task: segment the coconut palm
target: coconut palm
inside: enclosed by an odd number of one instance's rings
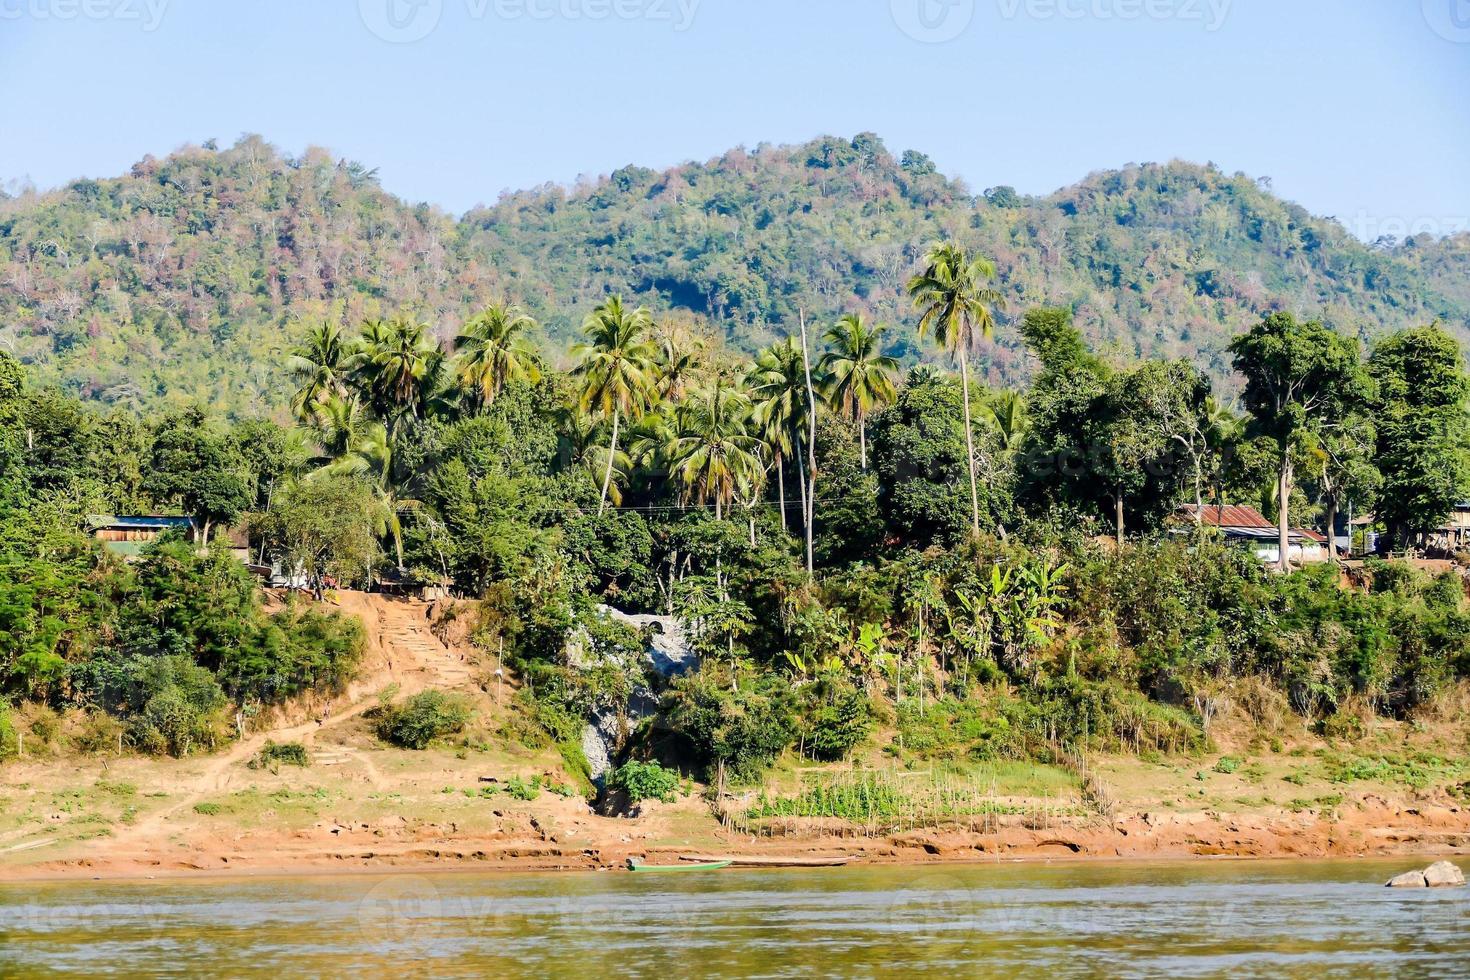
[[[340,324],[330,320],[324,320],[308,327],[301,343],[290,351],[287,362],[288,370],[300,385],[291,402],[291,409],[299,420],[308,421],[316,407],[334,396],[344,396],[347,392],[349,361],[352,353],[351,346],[344,336]]]
[[[564,467],[584,473],[593,487],[600,486],[608,469],[610,453],[612,477],[605,488],[609,499],[616,507],[622,503],[622,487],[626,484],[632,465],[629,454],[610,449],[605,432],[607,426],[596,414],[586,411],[579,405],[573,405],[564,411],[559,443],[559,453]]]
[[[322,450],[323,457],[317,461],[322,465],[340,459],[346,455],[371,422],[369,414],[356,393],[344,395],[335,395],[310,407],[309,417],[305,420],[307,427]]]
[[[588,339],[573,350],[581,360],[574,372],[583,378],[581,402],[584,408],[592,408],[611,418],[610,452],[607,459],[598,514],[605,510],[616,456],[620,424],[623,419],[637,419],[643,414],[655,383],[657,351],[649,336],[654,324],[647,308],[626,309],[620,297],[614,296],[595,309],[584,321],[583,331]]]
[[[1025,397],[1021,392],[1008,389],[997,393],[987,402],[989,421],[1000,450],[1006,453],[1017,451],[1029,426]]]
[[[990,307],[1002,303],[1000,294],[985,283],[995,275],[994,263],[982,258],[971,259],[956,243],[946,242],[934,245],[926,256],[924,270],[909,281],[907,290],[921,312],[917,333],[921,338],[932,332],[936,341],[945,351],[959,360],[964,394],[963,402],[969,479],[972,501],[972,532],[977,538],[980,534],[978,491],[971,412],[968,360],[980,338],[990,338],[995,328]]]
[[[746,490],[758,484],[763,474],[758,452],[760,442],[748,432],[751,404],[749,398],[728,379],[718,377],[709,388],[694,395],[677,411],[677,434],[670,452],[672,474],[680,485],[685,499],[692,499],[701,504],[713,502],[716,520],[722,518],[734,501]]]
[[[401,514],[419,505],[418,501],[406,498],[406,482],[395,466],[395,456],[391,438],[385,426],[378,422],[369,422],[364,426],[346,454],[326,467],[322,472],[345,473],[360,476],[368,481],[382,509],[383,526],[379,533],[391,536],[395,546],[398,570],[404,570],[404,559]]]
[[[659,352],[657,391],[662,398],[673,401],[682,400],[702,365],[706,343],[705,339],[693,332],[686,323],[675,321],[659,325],[657,341]]]
[[[457,356],[457,375],[461,385],[473,392],[482,406],[490,406],[507,384],[520,381],[535,382],[540,380],[540,371],[533,346],[526,335],[537,327],[536,321],[516,306],[491,305],[468,321],[453,343]]]
[[[366,393],[376,415],[387,423],[406,418],[420,418],[434,391],[434,383],[442,372],[444,358],[429,334],[429,326],[403,316],[388,320],[373,320],[365,323],[358,350],[351,360],[351,369]]]
[[[846,314],[824,333],[824,340],[833,347],[820,359],[818,371],[823,376],[820,388],[824,399],[834,411],[851,419],[859,430],[861,466],[866,470],[866,417],[872,409],[890,404],[898,397],[893,378],[898,369],[897,359],[881,354],[881,336],[885,328],[882,324],[869,327],[858,314]]]
[[[806,490],[804,463],[801,452],[809,409],[802,351],[793,339],[789,337],[759,352],[756,357],[749,376],[749,387],[754,404],[753,413],[754,429],[765,443],[778,477],[778,490],[783,528],[786,524],[784,490],[784,462],[795,457],[801,474],[800,481],[804,515]]]

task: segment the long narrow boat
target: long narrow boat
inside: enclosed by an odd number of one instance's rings
[[[730,866],[731,860],[719,860],[696,864],[662,865],[652,865],[642,863],[630,857],[627,862],[629,871],[646,873],[655,872],[681,872],[718,870]]]
[[[722,861],[734,867],[800,868],[811,867],[833,867],[846,865],[854,859],[850,856],[743,856],[719,857],[695,855],[682,855],[680,859],[684,861],[705,863]]]

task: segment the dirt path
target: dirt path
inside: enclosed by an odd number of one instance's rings
[[[254,733],[208,761],[206,768],[181,787],[183,795],[167,807],[148,815],[114,835],[115,844],[159,837],[170,818],[229,788],[240,766],[256,755],[267,742],[300,742],[311,747],[318,734],[355,719],[378,705],[378,694],[396,684],[400,698],[428,689],[455,690],[471,686],[471,665],[466,653],[449,649],[431,630],[427,603],[363,593],[343,592],[338,595],[339,608],[362,619],[368,640],[361,673],[337,702],[347,702],[321,717]],[[381,775],[362,754],[347,750],[345,754],[362,764],[375,787],[384,784]]]

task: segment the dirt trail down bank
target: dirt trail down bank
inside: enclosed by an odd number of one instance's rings
[[[171,819],[212,795],[228,790],[241,765],[257,754],[267,741],[299,742],[311,748],[318,734],[366,713],[378,704],[378,694],[396,684],[398,698],[433,689],[452,691],[472,686],[470,652],[450,649],[431,629],[431,604],[368,593],[342,591],[336,594],[336,604],[342,611],[362,619],[368,641],[359,675],[341,695],[327,700],[303,701],[284,707],[278,724],[251,734],[211,760],[204,771],[178,788],[184,794],[173,803],[113,835],[114,846],[157,837]]]

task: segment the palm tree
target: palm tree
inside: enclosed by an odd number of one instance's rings
[[[659,325],[657,341],[659,348],[659,376],[657,386],[661,398],[676,401],[683,398],[689,389],[692,380],[701,368],[706,343],[704,338],[694,333],[686,323],[675,321]]]
[[[491,305],[468,321],[453,343],[454,349],[458,354],[457,374],[461,384],[474,392],[482,406],[490,406],[508,383],[521,381],[536,382],[541,379],[534,349],[525,335],[537,327],[536,321],[515,306]]]
[[[937,342],[950,354],[958,357],[961,368],[968,468],[972,500],[972,532],[978,538],[980,532],[978,494],[970,400],[968,360],[980,337],[989,338],[994,334],[994,320],[989,306],[1002,304],[1002,295],[984,283],[995,276],[994,264],[983,258],[970,259],[961,247],[950,241],[933,246],[925,258],[925,270],[909,280],[907,291],[922,311],[917,331],[921,338],[932,331]]]
[[[996,436],[999,449],[1004,453],[1014,452],[1018,449],[1029,427],[1024,393],[1008,389],[997,393],[990,399],[987,405],[991,427]]]
[[[758,453],[759,441],[748,433],[751,404],[749,398],[727,379],[718,377],[709,388],[697,394],[678,410],[677,435],[671,449],[671,471],[682,488],[685,499],[693,498],[699,503],[713,502],[717,521],[744,490],[758,484],[763,472]]]
[[[301,343],[290,351],[287,362],[288,370],[300,385],[291,402],[291,409],[298,419],[306,421],[312,416],[315,407],[335,396],[344,396],[347,392],[348,367],[351,350],[340,325],[336,321],[324,320],[308,327]]]
[[[866,470],[866,416],[874,408],[891,404],[897,396],[892,376],[899,370],[897,360],[881,353],[880,337],[885,328],[881,323],[869,329],[859,314],[846,314],[824,333],[824,340],[833,346],[819,361],[819,372],[824,376],[820,386],[825,400],[833,410],[851,419],[859,430],[861,466]]]
[[[788,337],[757,353],[749,378],[750,390],[755,404],[753,412],[754,427],[765,442],[778,476],[778,491],[783,527],[787,526],[784,492],[784,462],[795,456],[801,475],[802,514],[806,513],[806,488],[804,464],[800,450],[809,407],[806,389],[802,351],[792,338]]]
[[[304,421],[322,450],[325,457],[318,461],[323,464],[337,460],[347,455],[353,445],[361,436],[371,421],[367,410],[354,392],[347,395],[335,395],[310,407],[309,417]]]
[[[622,503],[622,487],[632,466],[630,455],[620,451],[614,451],[605,443],[604,422],[594,414],[585,410],[578,404],[564,410],[562,428],[559,437],[559,453],[562,463],[566,468],[579,470],[586,474],[592,487],[599,487],[611,456],[612,479],[607,484],[608,499],[617,507]]]
[[[370,422],[365,425],[346,454],[324,468],[324,472],[345,473],[361,476],[367,479],[382,509],[383,525],[379,533],[393,537],[399,571],[404,570],[404,558],[401,513],[418,506],[418,501],[404,497],[405,485],[396,469],[392,440],[385,426],[378,422]]]
[[[365,322],[359,349],[352,359],[352,368],[366,392],[376,415],[385,422],[395,422],[402,418],[420,418],[433,392],[433,385],[443,367],[443,355],[431,338],[428,325],[403,317],[386,320],[376,320]]]
[[[588,340],[573,350],[582,359],[574,371],[584,379],[581,401],[584,408],[594,408],[612,419],[610,444],[599,507],[599,516],[605,509],[616,455],[620,422],[624,418],[636,419],[642,415],[654,386],[657,352],[649,337],[654,323],[646,307],[627,310],[619,296],[614,296],[595,309],[584,321],[583,330]]]

